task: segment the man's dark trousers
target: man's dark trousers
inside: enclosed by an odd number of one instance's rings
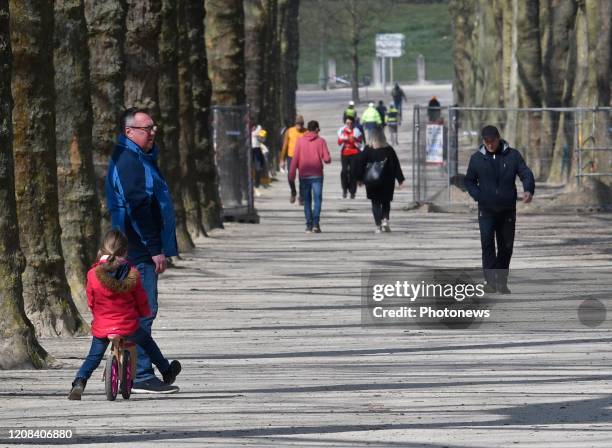
[[[479,224],[481,239],[482,257],[482,261],[485,278],[488,284],[500,287],[506,285],[509,267],[513,250],[513,246],[515,233],[516,209],[510,209],[499,211],[492,211],[483,209],[479,209]]]

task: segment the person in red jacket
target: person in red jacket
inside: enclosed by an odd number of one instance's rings
[[[345,126],[341,127],[338,132],[338,144],[341,148],[341,162],[342,166],[340,175],[341,179],[341,184],[343,192],[343,198],[347,197],[349,191],[351,199],[355,198],[357,187],[357,180],[355,175],[356,171],[356,165],[359,160],[358,154],[360,154],[363,140],[360,130],[354,126],[353,118],[347,117],[345,122]]]
[[[304,201],[304,209],[306,221],[306,233],[321,233],[319,222],[322,200],[323,174],[323,163],[327,164],[331,163],[331,159],[326,141],[318,135],[320,130],[318,121],[312,120],[307,125],[308,132],[297,141],[294,156],[291,162],[289,174],[289,182],[294,181],[296,177],[296,171],[299,172],[300,186],[300,194]],[[314,198],[314,208],[312,204]]]
[[[88,304],[93,316],[91,327],[93,336],[89,353],[75,377],[69,396],[69,400],[80,400],[88,379],[99,365],[109,343],[108,335],[115,334],[123,336],[139,345],[147,354],[162,374],[164,383],[172,384],[181,370],[181,363],[175,360],[170,363],[162,354],[158,346],[149,334],[140,327],[139,319],[151,315],[147,296],[141,282],[139,271],[126,262],[128,243],[126,236],[118,230],[114,229],[106,233],[102,247],[98,253],[98,260],[87,273],[86,289]]]

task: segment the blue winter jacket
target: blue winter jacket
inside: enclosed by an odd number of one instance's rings
[[[133,263],[152,262],[151,257],[156,255],[163,254],[168,257],[178,255],[175,231],[175,217],[173,204],[167,184],[156,164],[158,149],[155,145],[149,153],[144,152],[139,146],[124,135],[120,135],[110,160],[105,186],[107,203],[111,218],[112,227],[123,231],[128,239],[128,258]]]

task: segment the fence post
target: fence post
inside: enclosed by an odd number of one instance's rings
[[[420,198],[420,153],[418,148],[419,146],[419,130],[420,126],[419,113],[419,106],[417,103],[413,109],[413,153],[412,157],[413,161],[412,165],[413,185],[413,202],[419,202]]]

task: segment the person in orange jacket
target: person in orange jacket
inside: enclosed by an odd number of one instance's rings
[[[280,158],[281,165],[288,173],[297,143],[297,140],[305,134],[306,130],[304,126],[304,119],[302,115],[297,115],[295,121],[295,125],[286,130]],[[291,190],[290,203],[295,203],[297,192],[295,181],[288,180],[289,185]],[[299,204],[303,206],[303,199],[300,194],[299,200]]]

